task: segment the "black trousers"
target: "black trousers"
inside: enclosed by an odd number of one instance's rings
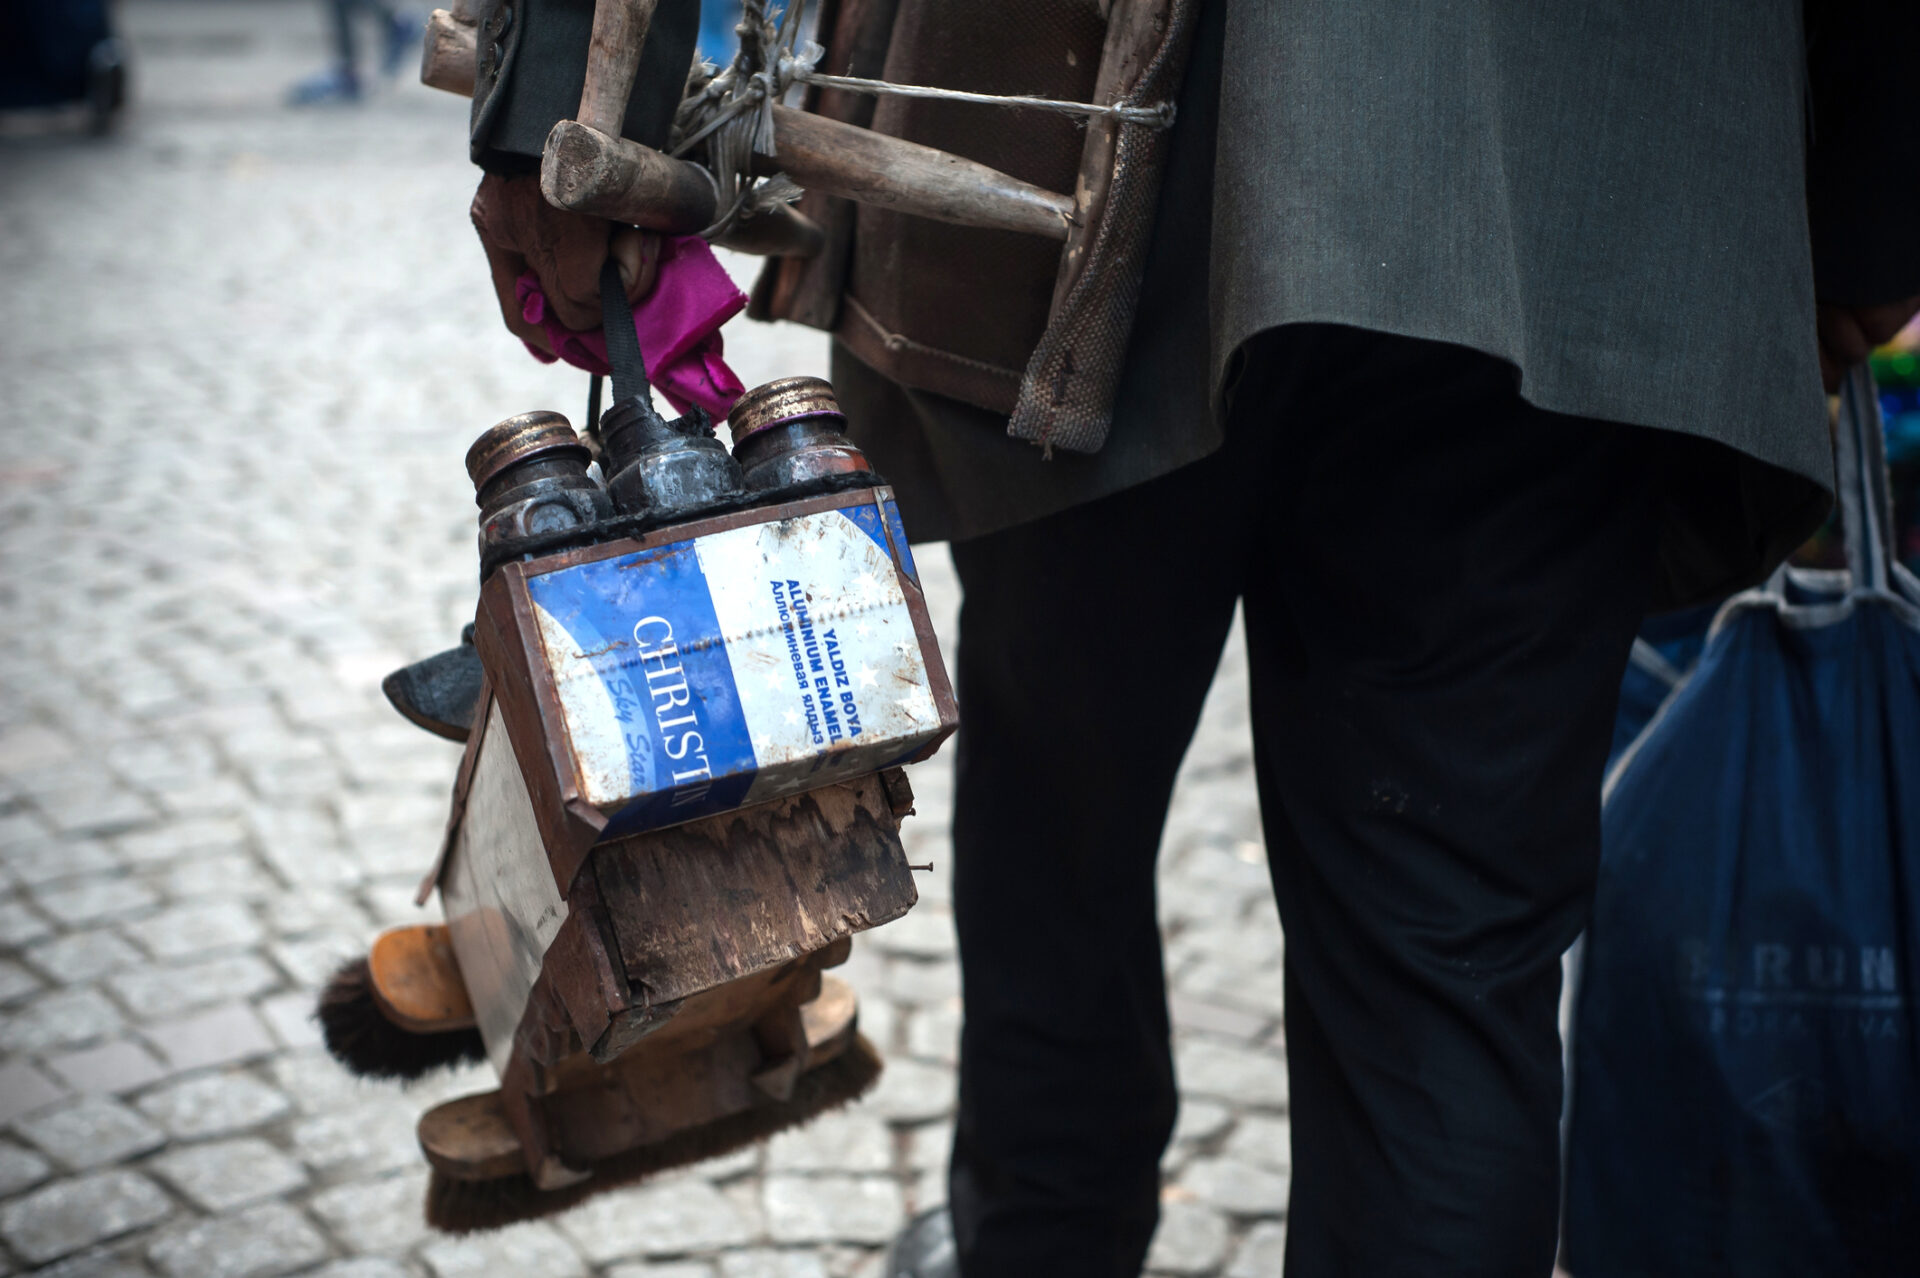
[[[1176,1111],[1153,867],[1177,768],[1191,738],[1237,603],[1245,604],[1256,769],[1273,884],[1286,937],[1285,1014],[1294,1165],[1287,1256],[1288,1278],[1549,1274],[1555,1249],[1562,1058],[1556,1019],[1562,953],[1584,924],[1597,868],[1599,786],[1621,672],[1647,596],[1655,542],[1650,433],[1541,412],[1520,400],[1510,366],[1459,348],[1324,325],[1270,332],[1249,355],[1223,452],[1155,482],[1035,523],[952,547],[963,586],[954,895],[966,1000],[951,1200],[964,1275],[1135,1275],[1157,1222],[1158,1166]]]

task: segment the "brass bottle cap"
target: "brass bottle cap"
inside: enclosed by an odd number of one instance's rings
[[[736,448],[749,435],[801,418],[824,416],[842,417],[832,386],[824,379],[808,376],[793,376],[774,380],[748,391],[731,411],[728,420]]]
[[[536,410],[509,417],[484,432],[470,448],[466,456],[466,466],[477,493],[506,469],[538,456],[567,452],[575,453],[584,466],[592,455],[564,416],[549,410]]]

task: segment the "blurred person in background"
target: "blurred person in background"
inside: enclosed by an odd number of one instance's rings
[[[372,16],[381,40],[380,72],[390,80],[406,65],[421,36],[424,20],[417,14],[379,0],[328,0],[327,6],[334,45],[334,64],[295,85],[288,93],[289,104],[296,106],[358,101],[364,91],[359,71],[358,41],[355,26],[357,12]]]

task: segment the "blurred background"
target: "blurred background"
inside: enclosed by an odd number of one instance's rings
[[[911,915],[861,938],[846,970],[889,1073],[863,1103],[758,1149],[594,1201],[556,1220],[459,1240],[426,1233],[414,1119],[438,1100],[494,1085],[477,1070],[403,1090],[355,1082],[319,1050],[310,1012],[320,983],[385,925],[420,920],[410,896],[437,849],[458,749],[399,720],[377,689],[389,669],[452,644],[475,603],[474,502],[461,459],[472,438],[501,417],[538,407],[584,417],[586,375],[536,363],[503,329],[466,210],[478,175],[466,159],[467,102],[419,86],[415,38],[375,5],[354,6],[355,74],[347,92],[332,5],[321,0],[126,0],[105,29],[74,27],[60,84],[28,84],[12,44],[0,124],[0,979],[0,1274],[522,1278],[815,1278],[870,1274],[908,1212],[941,1200],[959,1003],[946,894],[949,755],[915,768],[910,857],[935,866]],[[1288,1180],[1279,951],[1253,792],[1237,640],[1182,780],[1163,861],[1162,899],[1185,1099],[1151,1266],[1156,1274],[1277,1274]],[[726,354],[745,382],[827,370],[823,334],[738,321],[728,327]],[[941,547],[918,554],[950,657],[957,592]],[[63,9],[49,0],[9,0],[10,31]],[[727,259],[743,287],[758,264]]]

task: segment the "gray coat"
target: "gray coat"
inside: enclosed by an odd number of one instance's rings
[[[1872,15],[1823,13],[1839,30],[1814,49],[1837,89],[1810,83],[1800,0],[1643,0],[1582,4],[1519,0],[1408,0],[1389,6],[1342,0],[1216,0],[1200,19],[1113,431],[1100,454],[1051,457],[1005,437],[1003,418],[936,396],[899,388],[839,351],[834,374],[860,442],[899,488],[910,529],[918,539],[971,538],[1159,476],[1219,446],[1239,355],[1260,332],[1300,321],[1338,323],[1469,346],[1513,363],[1522,395],[1545,410],[1672,431],[1662,600],[1677,603],[1754,581],[1811,531],[1826,509],[1831,467],[1814,337],[1815,256],[1823,257],[1822,295],[1877,302],[1920,292],[1920,240],[1881,207],[1913,141],[1909,110],[1886,119],[1873,145],[1857,137],[1874,112],[1847,108],[1847,94],[1879,92],[1882,109],[1912,91],[1914,4]],[[1846,148],[1812,131],[1838,158],[1816,168],[1815,207],[1827,220],[1809,229],[1809,115],[1847,121]]]

